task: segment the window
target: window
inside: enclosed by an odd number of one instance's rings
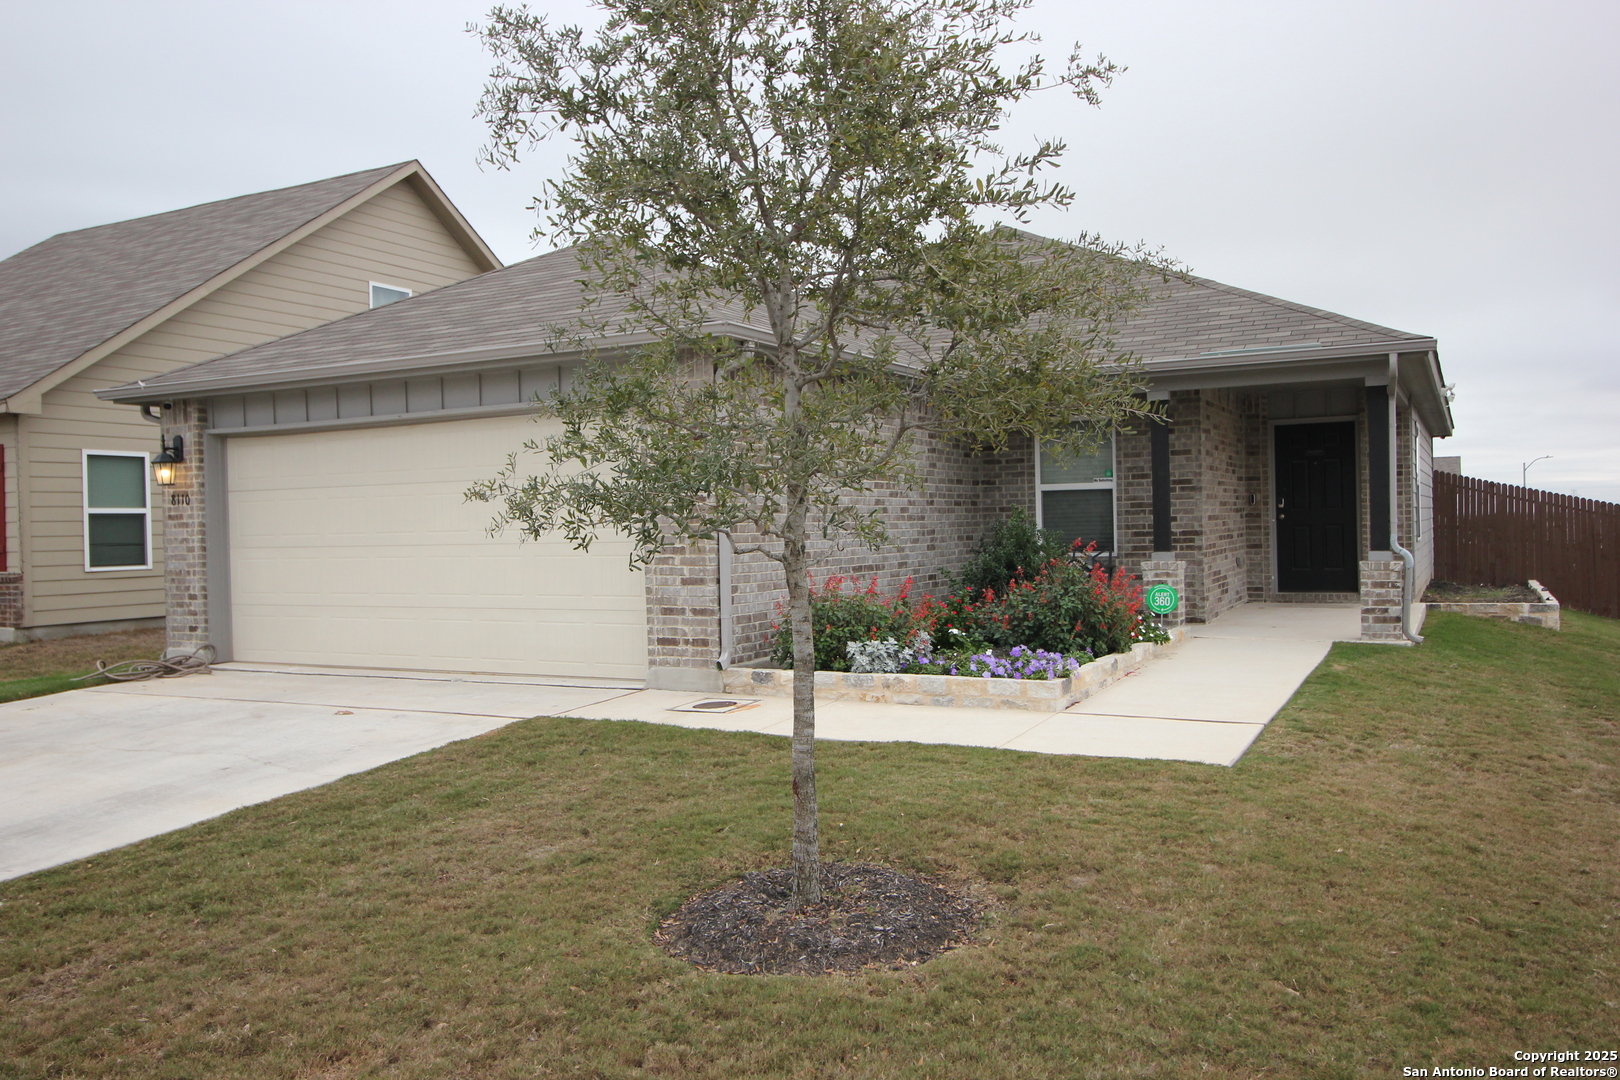
[[[1042,447],[1037,458],[1038,523],[1071,541],[1078,539],[1096,543],[1100,552],[1111,553],[1115,550],[1115,500],[1114,437],[1111,432],[1092,452],[1074,456],[1065,456]]]
[[[147,453],[87,450],[83,452],[85,565],[87,571],[122,569],[150,569],[150,513]]]
[[[370,307],[373,309],[411,297],[413,292],[409,289],[374,282],[370,282]]]

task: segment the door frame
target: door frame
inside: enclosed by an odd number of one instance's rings
[[[1282,426],[1296,426],[1310,424],[1351,423],[1354,443],[1353,459],[1356,524],[1356,536],[1355,547],[1358,560],[1362,557],[1361,529],[1364,524],[1362,510],[1362,487],[1365,469],[1363,460],[1364,442],[1363,417],[1358,414],[1267,420],[1267,465],[1269,476],[1267,513],[1265,518],[1270,548],[1270,574],[1269,591],[1272,596],[1282,594],[1280,587],[1280,541],[1277,528],[1278,471],[1276,449],[1276,428]]]

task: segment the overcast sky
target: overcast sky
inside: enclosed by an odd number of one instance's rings
[[[1063,58],[1074,40],[1129,67],[1095,111],[1057,93],[1034,101],[1008,124],[1008,144],[1022,148],[1038,134],[1065,138],[1071,149],[1061,176],[1080,192],[1072,210],[1034,222],[1053,236],[1087,231],[1161,247],[1204,276],[1438,339],[1445,377],[1456,384],[1457,436],[1438,444],[1437,453],[1461,455],[1466,474],[1518,484],[1523,461],[1550,454],[1529,471],[1530,485],[1620,502],[1620,376],[1613,325],[1620,293],[1620,63],[1620,3],[1259,2],[1037,1],[1022,23],[1045,36],[1048,55]],[[0,1],[0,258],[60,232],[418,157],[505,261],[533,255],[526,203],[565,151],[553,145],[510,174],[478,169],[483,132],[472,111],[489,64],[465,29],[489,4],[459,0],[335,0],[259,4]],[[540,6],[567,21],[593,15],[573,0]]]

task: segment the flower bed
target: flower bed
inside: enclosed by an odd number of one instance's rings
[[[1502,619],[1545,627],[1555,630],[1561,630],[1561,605],[1551,593],[1533,578],[1527,584],[1540,599],[1536,602],[1495,601],[1491,602],[1464,602],[1452,601],[1430,602],[1426,605],[1430,614],[1436,611],[1463,613],[1483,617]]]
[[[872,671],[878,658],[892,657],[884,671],[929,674],[966,673],[973,661],[1021,659],[1039,651],[1053,656],[1059,669],[1129,649],[1138,643],[1167,641],[1164,630],[1143,611],[1140,583],[1122,569],[1111,572],[1092,561],[1097,547],[1077,544],[1071,555],[1050,559],[1026,574],[1022,568],[998,589],[963,587],[944,597],[912,598],[910,578],[892,597],[879,594],[876,577],[864,588],[839,575],[811,585],[811,613],[817,671]],[[779,667],[794,667],[789,629],[779,621],[771,661]]]
[[[1125,652],[1106,655],[1081,666],[1069,677],[1054,679],[1018,679],[975,676],[904,673],[856,673],[824,670],[815,672],[815,692],[818,700],[851,700],[899,704],[1060,711],[1087,698],[1183,640],[1184,630],[1177,628],[1167,632],[1165,642],[1140,642]],[[733,667],[722,672],[724,693],[742,696],[792,696],[795,672],[779,668]]]

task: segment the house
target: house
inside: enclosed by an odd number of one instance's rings
[[[142,380],[497,268],[501,263],[418,163],[410,162],[57,235],[0,262],[0,468],[3,472],[4,529],[0,536],[0,641],[159,625],[165,613],[166,515],[152,500],[147,467],[159,451],[159,429],[136,410],[100,401],[94,389]]]
[[[537,674],[698,691],[717,686],[717,666],[764,656],[781,587],[776,564],[705,544],[666,549],[645,572],[627,568],[628,545],[602,541],[581,553],[557,538],[533,542],[486,534],[491,508],[462,498],[471,482],[491,476],[521,442],[558,430],[553,420],[535,421],[528,401],[569,384],[581,354],[556,352],[545,329],[577,312],[581,298],[575,254],[567,249],[225,357],[101,392],[108,401],[162,407],[166,433],[193,447],[168,499],[169,533],[187,536],[184,558],[169,559],[169,640],[176,649],[211,643],[225,656],[259,662]],[[1414,587],[1430,575],[1432,439],[1453,429],[1433,340],[1200,279],[1171,283],[1126,327],[1124,344],[1140,356],[1170,420],[1120,431],[1091,459],[1060,461],[1027,444],[983,455],[940,441],[918,445],[925,490],[866,493],[884,501],[893,545],[881,552],[823,549],[824,569],[937,588],[997,518],[1022,505],[1051,527],[1097,540],[1130,569],[1180,586],[1184,617],[1198,622],[1252,600],[1360,603],[1368,639],[1398,640],[1404,563],[1392,553],[1400,540],[1415,554]],[[718,310],[711,330],[765,343],[769,332],[740,311]]]

